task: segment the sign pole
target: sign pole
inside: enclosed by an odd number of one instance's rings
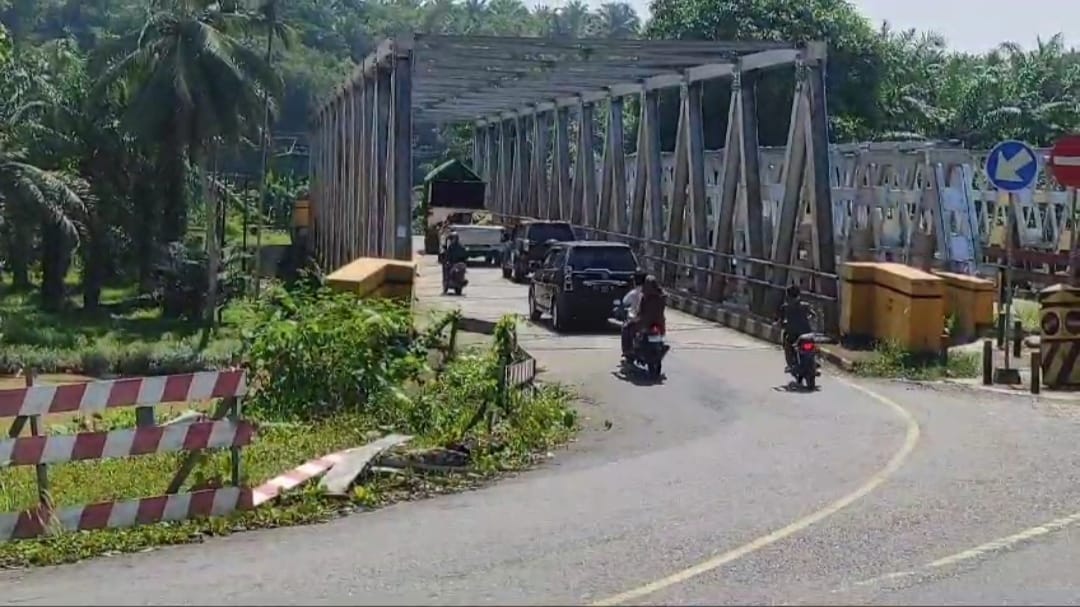
[[[1004,274],[1004,281],[1002,311],[1005,318],[1005,325],[1006,336],[1011,326],[1013,270],[1013,253],[1014,241],[1013,230],[1016,225],[1015,214],[1017,209],[1014,193],[1010,192],[1008,196],[1008,202],[1009,208],[1007,213],[1006,230],[1006,266]],[[1010,369],[1010,348],[1007,337],[1004,344],[1004,369]]]

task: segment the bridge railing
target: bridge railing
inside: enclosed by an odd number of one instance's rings
[[[760,259],[734,253],[725,253],[710,249],[617,233],[588,226],[573,225],[575,232],[586,240],[609,240],[628,244],[649,273],[655,275],[668,292],[700,304],[715,305],[771,323],[786,287],[797,283],[802,289],[806,299],[816,313],[816,330],[835,336],[839,312],[839,276],[796,264],[783,264],[766,259]],[[530,218],[495,215],[496,221],[515,222]],[[774,280],[774,272],[786,269],[787,280],[782,283]]]

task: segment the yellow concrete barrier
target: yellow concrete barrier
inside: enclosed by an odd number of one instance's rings
[[[850,262],[842,267],[841,329],[845,336],[895,342],[906,350],[921,353],[935,353],[941,350],[945,315],[945,279],[915,268],[896,263]]]
[[[355,294],[359,297],[381,297],[411,301],[416,275],[416,263],[410,262],[377,258],[361,257],[343,266],[327,276],[326,283],[332,288],[339,291]]]
[[[874,335],[874,323],[873,306],[875,269],[877,264],[872,262],[850,262],[842,265],[840,274],[841,278],[841,306],[840,329],[842,335],[863,339],[872,339]]]
[[[994,326],[994,313],[997,296],[997,290],[994,281],[967,275],[940,271],[933,273],[945,280],[945,292],[946,314],[955,316],[957,320],[955,331],[958,336],[975,337],[982,331]]]

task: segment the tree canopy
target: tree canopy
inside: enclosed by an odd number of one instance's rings
[[[134,282],[145,293],[160,292],[163,261],[184,251],[203,256],[209,288],[216,282],[222,207],[253,209],[260,223],[289,218],[270,198],[285,200],[302,186],[303,175],[272,175],[264,198],[251,205],[222,174],[239,173],[261,179],[259,145],[272,133],[282,141],[302,140],[312,102],[340,82],[381,39],[405,31],[513,36],[825,41],[829,44],[827,83],[833,141],[908,139],[943,140],[980,148],[1002,138],[1020,138],[1041,146],[1080,126],[1080,56],[1055,36],[1026,50],[1008,42],[982,56],[952,52],[938,34],[873,25],[845,0],[652,0],[650,21],[644,23],[626,2],[606,2],[591,8],[582,0],[531,8],[515,0],[0,0],[0,288],[26,289],[37,281],[44,306],[66,306],[65,276],[77,269],[86,307],[94,308],[103,285]],[[758,83],[762,145],[779,145],[787,133],[792,73],[779,69]],[[416,180],[448,157],[465,157],[464,131],[414,124]],[[722,146],[728,86],[719,81],[706,86],[706,146]],[[662,134],[667,148],[674,144],[676,109],[671,93],[665,98]]]

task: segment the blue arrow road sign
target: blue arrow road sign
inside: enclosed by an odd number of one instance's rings
[[[1011,192],[1027,189],[1034,183],[1038,175],[1039,163],[1035,150],[1028,144],[1020,141],[1008,140],[996,144],[989,153],[986,159],[985,171],[990,182],[998,189]]]

